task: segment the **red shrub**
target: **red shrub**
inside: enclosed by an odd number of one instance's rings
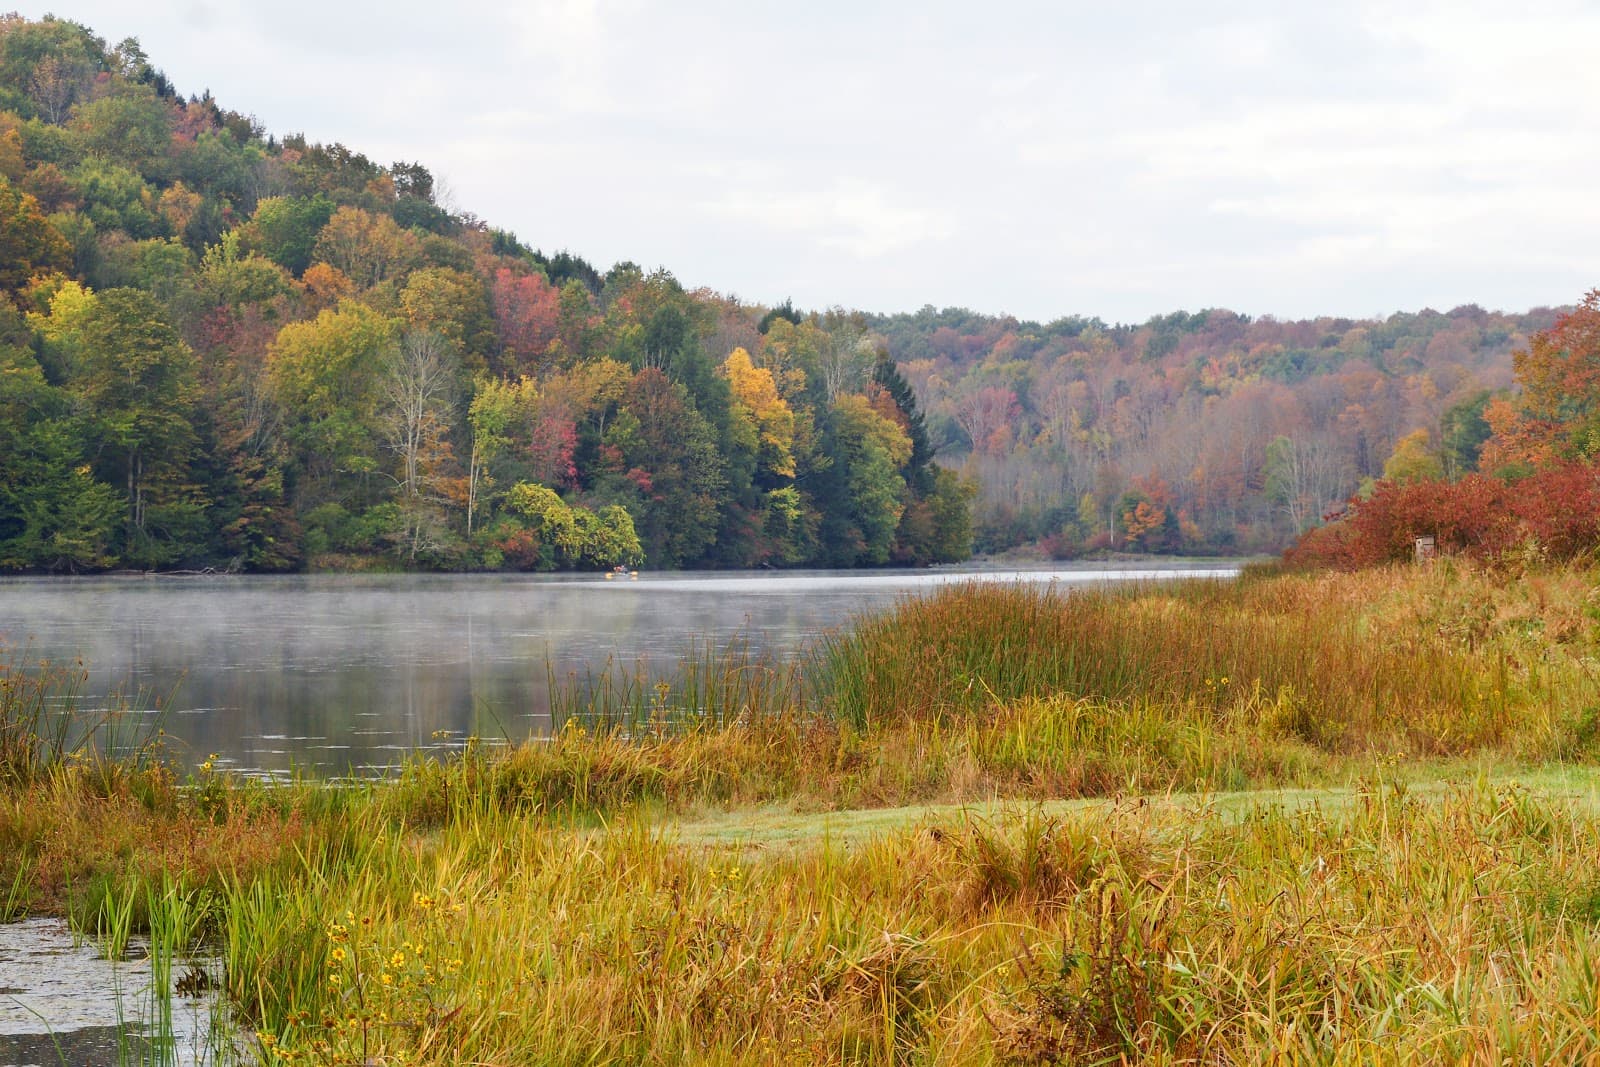
[[[1570,558],[1600,545],[1600,468],[1584,463],[1567,463],[1547,468],[1512,483],[1477,473],[1455,482],[1429,481],[1406,484],[1380,481],[1370,499],[1351,499],[1345,517],[1306,534],[1283,557],[1290,566],[1358,568],[1411,558],[1416,537],[1434,536],[1438,551],[1491,560],[1526,542],[1535,545],[1553,558]]]
[[[1600,546],[1600,467],[1584,463],[1570,462],[1547,468],[1510,485],[1512,510],[1518,521],[1520,540],[1530,540],[1554,558],[1568,559]]]

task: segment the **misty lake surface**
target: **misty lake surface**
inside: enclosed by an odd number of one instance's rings
[[[415,749],[445,747],[467,736],[520,739],[550,730],[549,680],[604,670],[608,664],[664,675],[693,650],[744,642],[752,651],[787,658],[859,616],[956,581],[1021,581],[1070,588],[1090,583],[1238,573],[1235,564],[1193,564],[1012,570],[960,568],[899,572],[648,573],[636,580],[586,575],[476,575],[150,576],[0,580],[0,662],[82,664],[87,676],[79,706],[92,710],[129,702],[138,726],[165,729],[175,758],[191,766],[216,753],[222,765],[244,772],[380,773]]]

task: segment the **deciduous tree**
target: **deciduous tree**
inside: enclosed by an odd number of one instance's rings
[[[349,277],[358,290],[369,289],[387,280],[401,277],[416,265],[420,257],[420,243],[414,235],[402,229],[388,216],[346,206],[336,210],[320,232],[313,250],[314,258],[333,266]]]
[[[285,325],[268,351],[268,374],[275,398],[289,414],[288,433],[312,499],[324,498],[338,474],[366,475],[377,469],[376,419],[384,374],[399,332],[398,322],[362,305],[346,301],[336,309],[323,311],[314,320]]]
[[[192,352],[165,319],[164,311],[150,294],[130,289],[110,289],[75,305],[52,306],[52,319],[59,309],[70,321],[59,324],[75,349],[74,372],[67,386],[87,416],[88,438],[103,477],[125,485],[125,559],[146,566],[169,564],[201,549],[204,539],[202,500],[190,469],[197,440],[193,422],[197,397],[196,363]]]
[[[447,436],[459,377],[459,357],[439,334],[415,329],[404,331],[388,360],[381,384],[383,403],[381,422],[386,447],[399,458],[398,493],[402,526],[398,533],[400,549],[409,561],[435,557],[445,549],[448,539],[445,506],[450,500],[448,466],[452,452]]]
[[[7,180],[0,179],[0,290],[15,292],[41,271],[69,269],[73,263],[72,251],[59,232],[48,223],[34,197],[17,189]]]

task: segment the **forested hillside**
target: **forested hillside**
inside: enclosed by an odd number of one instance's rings
[[[917,394],[938,456],[980,485],[977,546],[985,551],[1036,541],[1055,556],[1108,547],[1153,551],[1240,553],[1277,550],[1369,483],[1409,464],[1435,464],[1452,477],[1473,469],[1490,428],[1482,416],[1494,392],[1512,384],[1512,353],[1556,319],[1550,308],[1509,316],[1469,306],[1369,321],[1249,319],[1227,311],[1169,314],[1133,328],[1073,317],[1043,325],[946,309],[871,319]]]
[[[1170,315],[1133,328],[1074,318],[1042,325],[951,310],[892,316],[754,306],[624,262],[604,270],[441,204],[423,163],[378,164],[349,148],[272,135],[208,97],[181,96],[131,39],[112,47],[70,21],[0,19],[0,555],[0,569],[66,572],[122,567],[281,570],[309,567],[556,568],[916,564],[959,559],[979,550],[1237,552],[1279,548],[1388,465],[1427,459],[1455,470],[1475,464],[1490,392],[1510,384],[1510,353],[1554,313],[1505,316],[1470,307],[1371,321],[1256,322],[1225,311]]]
[[[623,262],[603,274],[573,255],[542,256],[510,234],[438,204],[430,171],[415,162],[381,166],[346,147],[267,137],[254,122],[209,98],[181,97],[131,40],[112,48],[69,21],[0,20],[0,380],[0,568],[55,571],[190,567],[277,570],[313,565],[499,568],[862,565],[963,559],[970,551],[969,490],[934,462],[910,390],[857,319],[787,320]]]

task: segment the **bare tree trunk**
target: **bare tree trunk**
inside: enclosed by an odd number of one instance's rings
[[[385,426],[388,447],[399,456],[401,468],[399,484],[405,527],[403,534],[408,556],[414,560],[425,541],[426,510],[433,501],[428,500],[422,463],[424,451],[439,442],[455,384],[455,357],[444,340],[434,333],[410,330],[403,335],[383,386],[389,405]]]

